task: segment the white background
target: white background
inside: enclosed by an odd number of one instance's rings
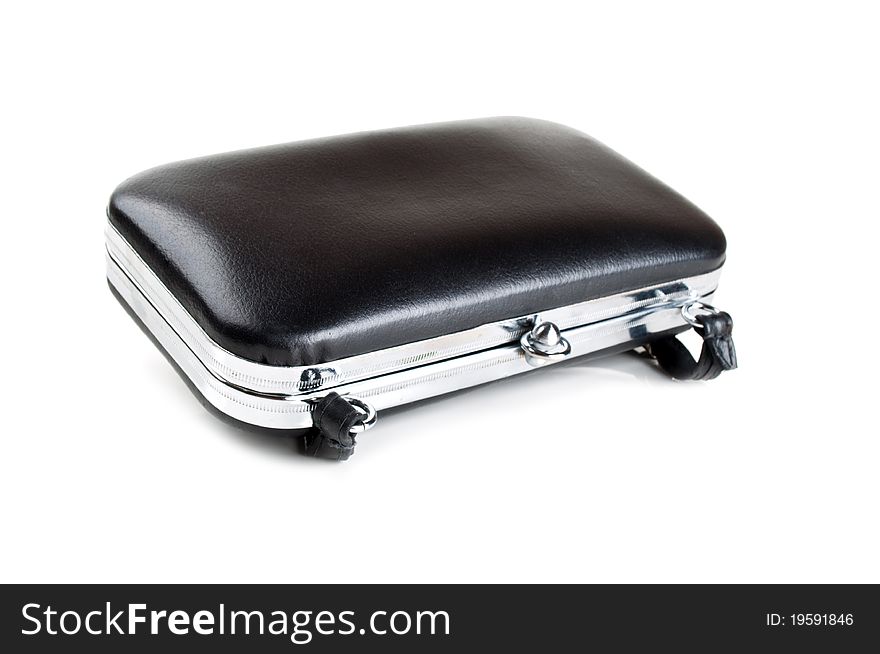
[[[737,3],[713,8],[707,3],[438,3],[160,3],[16,3],[3,10],[2,49],[2,430],[0,471],[0,581],[469,582],[843,582],[880,581],[877,307],[878,140],[878,22],[869,3]],[[551,368],[384,416],[345,465],[299,458],[282,442],[237,431],[207,413],[112,297],[104,280],[103,224],[105,202],[117,182],[147,167],[196,155],[359,130],[499,114],[545,117],[586,131],[641,165],[704,208],[726,231],[730,247],[717,303],[734,315],[741,368],[710,383],[674,383],[634,356]]]

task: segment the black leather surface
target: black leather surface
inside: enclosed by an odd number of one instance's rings
[[[584,134],[553,123],[519,118],[500,118],[442,124],[344,136],[211,156],[155,168],[128,179],[112,193],[109,218],[213,339],[236,355],[272,365],[310,365],[466,329],[487,323],[712,270],[724,263],[725,239],[717,225],[700,210],[648,174]]]

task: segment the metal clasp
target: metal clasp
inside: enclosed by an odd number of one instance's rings
[[[542,365],[549,362],[561,360],[571,353],[571,343],[562,336],[558,327],[553,322],[543,322],[537,319],[531,330],[522,336],[520,343],[522,349],[526,355],[527,361],[533,365]]]
[[[697,316],[702,315],[717,315],[720,311],[713,306],[699,301],[694,301],[682,306],[681,311],[682,316],[689,325],[698,329],[704,326],[697,320]]]
[[[370,429],[376,424],[378,416],[376,409],[370,404],[356,397],[347,395],[342,398],[366,415],[362,422],[353,426],[350,431],[351,435],[360,434]]]

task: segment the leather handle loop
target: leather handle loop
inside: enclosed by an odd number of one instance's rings
[[[732,336],[733,321],[730,315],[724,311],[712,314],[699,316],[695,318],[699,326],[693,328],[703,338],[703,344],[699,359],[695,360],[683,343],[674,335],[650,343],[648,349],[650,353],[657,361],[660,367],[674,378],[681,380],[712,380],[726,370],[731,370],[737,368],[737,358]]]
[[[305,436],[305,450],[307,455],[339,461],[344,461],[353,454],[356,443],[353,429],[357,426],[363,424],[366,418],[365,414],[337,393],[331,392],[313,405],[311,412],[314,429]]]

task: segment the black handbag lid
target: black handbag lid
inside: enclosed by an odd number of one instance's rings
[[[161,166],[126,180],[113,192],[108,211],[111,223],[204,330],[222,348],[251,361],[280,366],[308,366],[440,336],[515,317],[712,271],[724,264],[725,240],[720,228],[698,208],[630,162],[584,134],[553,123],[523,118],[497,118],[413,127],[314,140],[217,155]]]

